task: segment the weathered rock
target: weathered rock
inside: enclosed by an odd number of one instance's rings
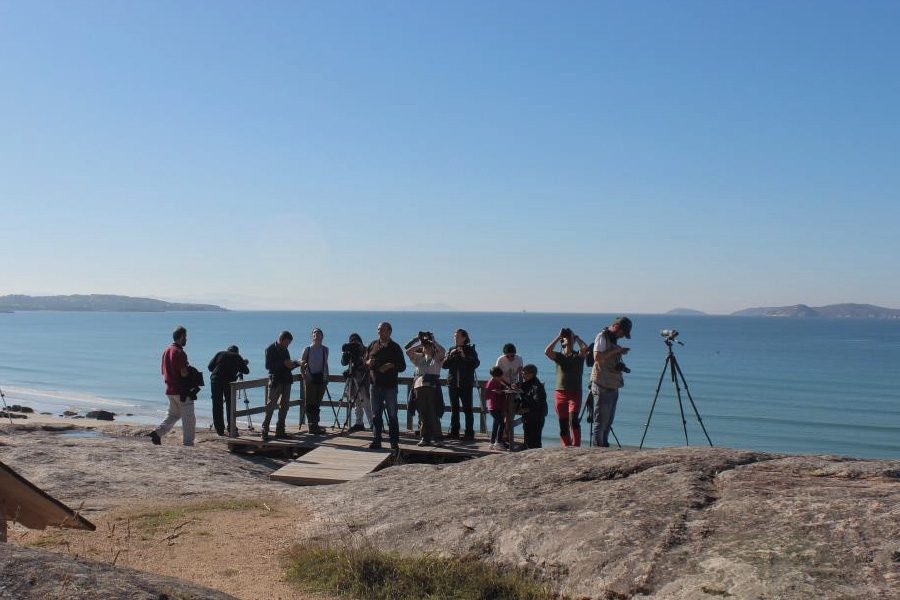
[[[86,418],[99,420],[112,421],[114,420],[115,413],[110,412],[105,410],[99,410],[95,411],[90,411],[86,414]]]
[[[4,418],[9,419],[9,418],[16,419],[28,419],[27,415],[11,412],[0,410],[0,418]]]
[[[0,449],[0,459],[34,484],[73,508],[81,506],[81,513],[87,518],[116,506],[126,506],[136,503],[162,501],[195,501],[210,497],[236,497],[278,495],[286,486],[267,481],[267,475],[285,463],[265,458],[246,458],[224,451],[214,435],[198,434],[198,445],[188,448],[181,445],[179,435],[165,436],[162,446],[154,446],[145,435],[148,430],[113,424],[104,425],[107,434],[87,437],[63,435],[49,430],[60,426],[17,424],[14,429],[7,424],[6,428],[13,430],[3,438],[6,445]]]
[[[234,597],[182,580],[75,558],[68,555],[0,543],[0,600],[71,600],[87,598],[94,600],[174,600],[178,598],[189,598],[193,600],[236,600]]]
[[[18,405],[13,405],[9,407],[9,410],[13,412],[17,412],[29,414],[34,413],[34,410],[30,407]]]
[[[143,431],[115,423],[99,426],[120,436],[78,437],[45,432],[28,422],[9,426],[0,446],[0,459],[56,497],[90,517],[113,507],[157,500],[190,501],[210,497],[283,495],[312,510],[316,526],[303,526],[303,538],[322,538],[331,543],[362,542],[408,553],[433,552],[478,555],[493,563],[531,567],[551,580],[565,593],[593,598],[709,599],[897,599],[900,586],[900,460],[863,461],[830,456],[787,456],[725,449],[687,448],[647,451],[554,448],[493,456],[450,466],[410,465],[390,468],[355,482],[337,486],[295,487],[265,481],[267,474],[283,463],[272,459],[239,457],[225,452],[215,436],[199,433],[197,447],[183,448],[178,435],[165,436],[162,447],[151,446]]]
[[[61,416],[64,416],[69,417],[74,416],[78,414],[76,411],[66,410],[64,410]]]
[[[307,536],[329,540],[366,540],[382,548],[407,552],[475,553],[492,562],[530,567],[557,582],[563,593],[594,598],[690,599],[719,597],[796,599],[817,598],[899,598],[900,566],[895,557],[900,550],[900,461],[867,461],[830,457],[796,457],[723,449],[683,448],[643,452],[590,449],[547,449],[491,457],[449,466],[410,465],[388,469],[355,483],[297,491],[320,518]]]

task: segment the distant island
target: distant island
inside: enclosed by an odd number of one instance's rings
[[[708,314],[705,312],[693,309],[687,308],[675,308],[665,313],[666,315],[683,316],[704,316]]]
[[[871,319],[900,319],[900,309],[892,309],[866,304],[843,303],[817,307],[811,307],[805,304],[777,307],[765,307],[749,308],[731,313],[734,316],[798,317],[862,318]]]
[[[227,309],[216,305],[206,304],[176,303],[147,298],[110,295],[91,294],[87,295],[39,296],[15,295],[0,296],[0,312],[27,311],[61,311],[84,312],[96,311],[109,312],[160,312],[183,311],[226,311]]]

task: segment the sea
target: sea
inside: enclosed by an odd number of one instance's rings
[[[621,341],[632,349],[625,359],[631,371],[621,392],[613,429],[622,446],[660,447],[709,445],[701,423],[713,445],[781,453],[834,454],[871,458],[900,458],[900,322],[885,320],[652,315],[634,314],[632,339]],[[401,345],[421,330],[433,331],[441,343],[449,347],[455,328],[467,329],[482,361],[477,374],[483,382],[506,342],[513,342],[526,363],[534,363],[552,401],[556,367],[543,353],[562,327],[570,327],[589,343],[617,314],[551,314],[547,313],[230,311],[145,313],[85,312],[20,312],[0,314],[0,386],[8,404],[26,404],[41,413],[109,409],[128,421],[154,424],[164,417],[167,405],[160,373],[160,358],[176,325],[188,328],[187,354],[191,363],[203,370],[214,353],[234,343],[250,361],[251,377],[264,377],[264,350],[284,328],[293,332],[292,356],[299,356],[314,326],[323,329],[330,350],[330,372],[340,374],[340,347],[354,331],[368,342],[376,337],[376,324],[385,319],[393,324],[394,338]],[[673,328],[680,332],[672,349],[685,379],[680,401],[666,364],[668,350],[660,331]],[[198,428],[211,426],[208,387],[197,402]],[[544,445],[559,445],[558,425],[552,410],[544,430]],[[250,405],[263,404],[262,392],[251,389]],[[341,395],[342,384],[329,385],[332,397]],[[324,408],[323,422],[331,421],[330,409]],[[584,446],[590,424],[583,422]],[[298,422],[295,411],[288,423]],[[585,369],[585,394],[589,371]]]

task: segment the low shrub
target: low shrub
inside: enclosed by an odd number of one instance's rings
[[[549,600],[557,597],[549,587],[522,570],[493,567],[474,557],[442,557],[430,554],[412,557],[381,551],[371,547],[335,547],[295,546],[289,554],[288,580],[306,590],[369,600],[421,600],[425,599],[472,600]]]

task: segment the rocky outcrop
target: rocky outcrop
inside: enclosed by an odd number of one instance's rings
[[[194,600],[237,600],[232,596],[218,592],[181,580],[71,557],[67,555],[0,543],[0,600],[79,600],[89,598],[93,600],[173,600],[187,598]]]
[[[277,495],[285,486],[267,481],[268,474],[285,463],[263,457],[246,459],[225,451],[220,437],[199,432],[196,446],[188,448],[181,445],[181,433],[164,436],[162,446],[154,446],[145,434],[149,429],[134,429],[109,423],[102,434],[83,436],[66,435],[58,426],[19,424],[8,435],[3,432],[12,426],[0,427],[0,459],[43,490],[72,507],[81,507],[81,513],[88,519],[111,508],[138,503],[163,501],[186,502],[213,497],[236,497]],[[75,428],[75,423],[63,426],[68,430]]]
[[[103,410],[98,410],[96,411],[91,411],[86,413],[86,418],[91,419],[101,420],[108,421],[113,421],[115,414],[109,411]]]
[[[900,461],[866,461],[824,456],[801,457],[722,449],[686,448],[639,452],[592,449],[547,449],[490,457],[450,466],[410,465],[388,469],[356,483],[302,490],[310,506],[318,509],[318,524],[305,532],[310,539],[365,541],[386,549],[408,552],[474,553],[492,562],[529,567],[554,580],[565,594],[595,598],[695,599],[700,598],[897,598],[900,576]]]
[[[570,596],[608,599],[639,598],[682,600],[721,598],[756,600],[899,598],[900,585],[900,460],[854,460],[833,456],[788,456],[728,449],[684,448],[644,451],[551,448],[491,456],[453,465],[408,465],[392,467],[353,482],[336,486],[296,487],[267,481],[267,474],[284,464],[273,459],[232,456],[217,437],[200,433],[197,447],[182,448],[177,435],[166,436],[158,448],[126,426],[110,423],[97,437],[65,436],[30,424],[0,427],[0,459],[89,519],[115,508],[155,501],[188,502],[213,497],[287,497],[313,513],[313,518],[298,524],[297,540],[323,540],[328,543],[368,543],[387,550],[477,555],[492,563],[533,568]],[[2,565],[0,584],[9,585],[8,570]]]

